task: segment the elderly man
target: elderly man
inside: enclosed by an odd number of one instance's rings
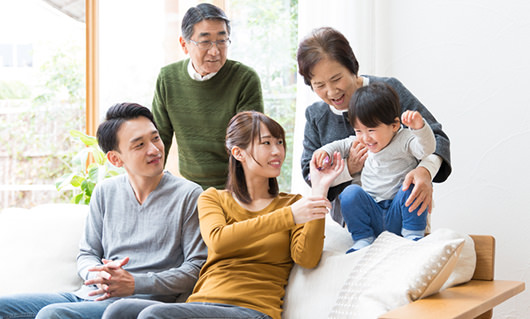
[[[77,258],[78,273],[86,283],[76,292],[25,294],[0,297],[0,319],[19,318],[72,318],[89,319],[100,318],[107,307],[113,302],[124,297],[130,297],[168,302],[184,301],[191,292],[195,284],[200,270],[206,259],[207,250],[200,234],[197,213],[197,200],[202,191],[199,185],[163,171],[164,155],[164,146],[160,138],[150,110],[137,104],[123,103],[111,107],[107,113],[107,119],[99,126],[97,134],[100,147],[106,152],[109,162],[116,166],[125,168],[126,174],[110,178],[98,183],[91,198],[85,230],[80,243],[80,252]]]
[[[228,157],[224,145],[224,138],[227,125],[232,116],[241,111],[252,110],[263,112],[263,99],[259,77],[253,69],[239,62],[227,59],[227,53],[230,42],[230,22],[223,11],[214,5],[203,3],[189,9],[185,14],[182,21],[182,35],[179,40],[184,51],[190,58],[168,65],[161,69],[157,81],[152,110],[168,155],[174,133],[178,144],[179,162],[179,172],[186,178],[199,184],[205,189],[209,187],[224,188],[227,174]]]

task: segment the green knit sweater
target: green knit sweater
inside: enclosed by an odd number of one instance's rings
[[[186,178],[199,184],[205,189],[209,187],[224,188],[227,176],[228,156],[224,145],[227,125],[229,121],[236,113],[246,110],[254,110],[263,112],[263,101],[260,80],[256,72],[251,68],[239,62],[227,60],[225,64],[214,77],[206,81],[196,81],[191,78],[187,70],[189,59],[185,59],[162,68],[158,76],[152,110],[162,139],[164,143],[166,158],[171,146],[173,133],[175,133],[179,156],[179,171]]]

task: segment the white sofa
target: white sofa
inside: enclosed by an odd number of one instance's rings
[[[345,251],[352,243],[347,231],[331,220],[327,220],[325,245],[322,259],[318,267],[310,270],[295,266],[292,271],[286,291],[284,310],[284,318],[324,318],[334,311],[334,317],[342,317],[336,313],[353,310],[359,313],[358,305],[349,310],[340,308],[350,307],[354,296],[360,294],[351,283],[364,283],[362,290],[376,295],[376,301],[364,302],[365,308],[383,313],[407,302],[416,297],[412,290],[416,284],[423,284],[422,293],[435,293],[449,277],[449,285],[467,281],[472,277],[475,264],[473,243],[471,239],[449,232],[435,232],[419,242],[426,241],[421,245],[390,234],[385,237],[388,242],[378,240],[371,246],[358,252],[346,255]],[[76,259],[79,239],[82,233],[88,207],[83,205],[63,204],[47,204],[30,209],[10,208],[0,212],[0,295],[21,292],[73,291],[82,284],[76,273]],[[401,281],[389,282],[388,278],[383,286],[365,281],[374,273],[377,277],[394,276],[393,270],[400,272]],[[436,273],[427,280],[427,276],[416,279],[426,269],[430,271],[435,268]],[[403,265],[400,269],[399,265],[407,262],[416,266]]]
[[[82,233],[88,207],[84,205],[64,204],[45,204],[30,209],[14,208],[4,209],[0,214],[0,287],[0,295],[21,292],[73,291],[81,285],[81,279],[77,276],[76,261],[79,239]]]

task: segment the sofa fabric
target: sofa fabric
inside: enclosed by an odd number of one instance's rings
[[[0,295],[7,294],[29,292],[42,292],[73,291],[79,288],[82,282],[77,273],[76,258],[79,250],[78,246],[88,210],[88,206],[71,204],[44,204],[30,209],[14,208],[3,209],[0,213],[0,261]]]

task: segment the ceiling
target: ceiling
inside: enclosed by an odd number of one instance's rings
[[[80,22],[85,22],[85,0],[42,0],[46,3],[60,11],[65,14]]]

